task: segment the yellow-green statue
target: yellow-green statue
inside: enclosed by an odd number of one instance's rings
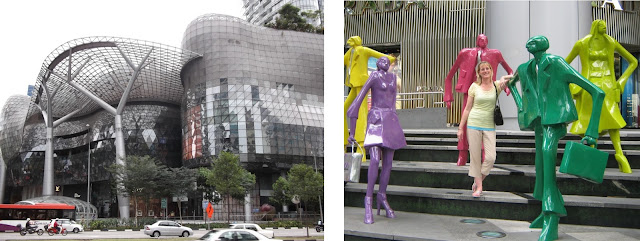
[[[344,65],[347,69],[347,73],[345,81],[345,85],[351,88],[344,105],[344,116],[347,116],[347,111],[369,77],[368,70],[368,60],[370,57],[379,58],[385,56],[393,63],[396,59],[391,56],[383,54],[372,49],[362,46],[362,39],[358,36],[353,36],[348,39],[347,43],[350,47],[348,51],[344,54]],[[364,146],[364,141],[366,130],[368,109],[367,111],[367,101],[363,101],[359,109],[358,118],[354,133],[354,137],[360,146]],[[349,131],[347,122],[345,117],[344,124],[344,146],[348,144]],[[366,158],[365,151],[358,148],[358,152],[363,153],[363,162]]]
[[[526,42],[526,49],[535,57],[518,67],[513,79],[508,84],[511,90],[518,109],[518,122],[521,130],[534,130],[536,150],[535,161],[536,178],[533,196],[542,202],[542,213],[531,223],[530,228],[543,228],[538,240],[554,240],[558,238],[558,227],[559,217],[567,215],[563,199],[556,182],[556,168],[558,141],[567,134],[567,124],[579,119],[571,95],[569,83],[577,84],[592,96],[593,111],[583,139],[590,145],[594,145],[598,137],[598,123],[605,93],[573,69],[562,57],[545,53],[549,46],[548,38],[541,36],[533,36]],[[523,91],[521,96],[515,85],[519,81]]]
[[[595,20],[592,24],[590,34],[576,42],[573,48],[565,60],[570,64],[579,54],[582,68],[582,75],[605,92],[606,94],[602,108],[598,131],[602,136],[608,132],[616,152],[615,159],[617,160],[620,171],[624,173],[631,173],[632,171],[627,159],[624,155],[621,147],[620,136],[620,129],[626,125],[619,108],[620,99],[627,81],[630,76],[638,65],[637,59],[610,36],[606,34],[606,22],[603,20]],[[592,112],[591,96],[585,94],[579,86],[572,85],[571,90],[577,106],[579,117],[578,121],[574,122],[569,132],[575,134],[584,135]],[[629,66],[617,81],[615,78],[614,63],[614,52],[616,51],[629,62]]]

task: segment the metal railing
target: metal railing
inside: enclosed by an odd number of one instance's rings
[[[408,102],[403,102],[403,106],[415,106],[418,108],[426,108],[431,103],[435,108],[437,104],[440,105],[436,107],[444,107],[444,100],[443,102],[444,92],[442,91],[427,91],[423,92],[400,93],[397,95],[401,98],[397,98],[397,101],[406,101]]]
[[[320,214],[300,214],[293,212],[289,213],[285,213],[267,214],[267,216],[264,214],[251,214],[251,220],[245,220],[245,215],[230,215],[229,218],[231,223],[239,223],[250,222],[259,223],[271,221],[281,220],[301,221],[305,222],[316,223],[320,218]],[[203,216],[182,216],[182,223],[187,223],[198,224],[205,223]],[[218,222],[227,222],[226,215],[221,219],[211,220],[207,219],[207,223]],[[170,220],[180,222],[180,217],[174,216],[162,220]]]
[[[402,105],[402,109],[420,108],[435,107],[444,107],[444,100],[443,102],[444,95],[444,91],[424,91],[420,92],[416,92],[398,93],[396,101],[401,101]],[[370,99],[372,95],[368,95],[368,99]],[[343,100],[346,100],[347,96],[344,96]],[[408,106],[410,108],[404,108]]]

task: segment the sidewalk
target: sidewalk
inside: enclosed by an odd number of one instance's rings
[[[540,234],[540,229],[528,229],[530,222],[467,217],[439,215],[395,211],[397,218],[391,219],[384,217],[384,210],[381,210],[381,216],[375,215],[378,210],[374,209],[374,223],[368,225],[363,223],[364,213],[364,208],[344,207],[344,228],[345,240],[356,239],[363,237],[391,240],[487,240],[476,234],[485,231],[494,231],[490,233],[499,237],[498,231],[507,235],[496,240],[521,240],[525,241],[537,240]],[[632,229],[574,225],[560,223],[559,228],[559,240],[602,241],[600,240],[631,241],[640,240],[640,229]],[[479,220],[484,223],[474,224],[460,222],[464,219]]]

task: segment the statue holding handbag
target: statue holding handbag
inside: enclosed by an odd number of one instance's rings
[[[604,95],[602,90],[582,76],[561,57],[545,53],[549,46],[548,38],[541,36],[534,36],[527,41],[526,48],[535,57],[519,66],[513,79],[508,84],[513,93],[513,97],[518,108],[518,122],[521,130],[534,130],[536,149],[535,163],[536,177],[533,196],[542,202],[542,213],[531,223],[530,228],[543,228],[538,240],[554,240],[558,238],[558,227],[559,217],[567,215],[563,199],[556,182],[556,168],[558,141],[566,135],[568,124],[578,119],[578,115],[572,99],[569,84],[575,84],[579,86],[591,95],[593,106],[589,124],[583,139],[589,145],[595,145],[598,137],[598,128]],[[520,80],[522,91],[522,96],[514,84]]]
[[[392,73],[387,72],[390,65],[390,60],[386,57],[380,57],[377,62],[377,70],[371,73],[368,79],[355,99],[347,111],[347,115],[350,119],[351,126],[355,126],[356,122],[359,117],[359,108],[361,104],[365,99],[370,89],[371,91],[371,108],[368,114],[366,135],[364,141],[364,147],[369,149],[371,163],[368,170],[367,189],[365,197],[365,214],[364,223],[369,224],[374,222],[372,211],[373,201],[373,191],[378,175],[378,170],[379,162],[382,161],[382,170],[380,174],[379,189],[376,198],[379,215],[381,204],[386,212],[386,217],[391,218],[395,218],[394,212],[391,208],[387,200],[386,191],[389,181],[394,153],[394,151],[407,145],[404,134],[396,113],[396,76]],[[348,141],[352,143],[356,141],[354,137],[354,127],[349,133]]]

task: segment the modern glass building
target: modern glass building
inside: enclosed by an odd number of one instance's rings
[[[181,105],[182,119],[183,163],[189,167],[208,166],[207,158],[225,151],[239,154],[241,162],[257,177],[256,191],[251,195],[254,203],[267,203],[272,191],[272,183],[295,163],[306,163],[314,166],[314,159],[319,167],[323,167],[323,109],[324,101],[323,96],[324,80],[323,35],[275,30],[251,24],[238,18],[214,14],[199,17],[190,23],[183,38],[182,48],[202,54],[202,57],[191,62],[182,69],[182,80],[185,91]],[[239,210],[245,207],[238,203],[235,207]]]
[[[112,180],[106,168],[116,162],[120,126],[126,155],[150,155],[170,167],[210,167],[210,161],[223,151],[239,154],[242,165],[257,176],[256,186],[244,200],[222,200],[234,203],[231,215],[235,220],[245,220],[251,211],[268,202],[272,183],[295,163],[317,164],[323,170],[323,35],[269,29],[251,24],[241,19],[224,15],[211,14],[198,17],[190,23],[185,31],[182,49],[147,41],[109,37],[95,37],[72,40],[55,49],[43,63],[43,70],[38,74],[33,97],[17,96],[7,100],[0,119],[0,147],[6,170],[0,171],[2,203],[13,203],[43,195],[43,178],[48,129],[52,129],[54,195],[70,197],[89,202],[96,207],[97,217],[118,217],[123,210],[119,194],[111,191]],[[153,200],[142,214],[128,209],[130,216],[164,216],[172,213],[177,216],[176,200],[169,197],[169,211],[165,213],[159,200]],[[182,206],[183,215],[202,215],[202,194],[193,194]],[[46,75],[50,72],[65,73],[78,71],[72,86],[65,82],[64,74]],[[215,216],[226,217],[226,209],[216,208]],[[46,116],[52,116],[55,126],[50,128]],[[112,111],[124,105],[119,118]],[[132,70],[129,63],[143,67],[140,71]],[[136,79],[132,86],[127,86],[131,78]],[[126,207],[133,206],[132,201],[127,201]],[[88,181],[91,190],[87,197]]]
[[[278,11],[286,4],[290,4],[300,9],[300,12],[323,10],[323,0],[264,0],[266,1],[258,0],[243,0],[243,7],[245,10],[244,14],[248,22],[258,25],[264,25],[264,24],[275,20],[278,15]],[[317,19],[310,22],[309,23],[315,26],[321,25],[321,19]]]

